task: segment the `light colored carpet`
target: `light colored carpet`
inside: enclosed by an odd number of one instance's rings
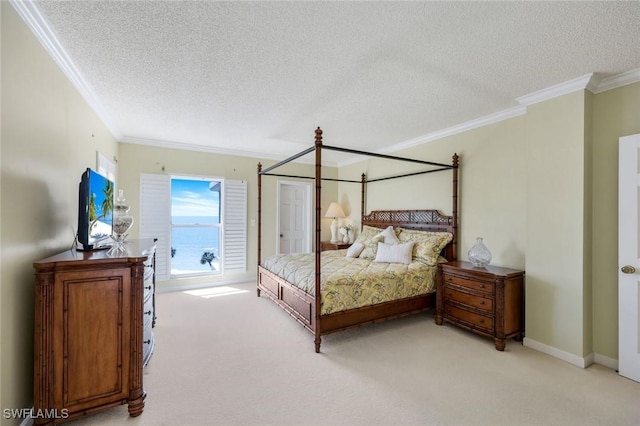
[[[621,377],[615,371],[596,365],[583,370],[509,340],[505,353],[496,351],[491,340],[448,325],[436,326],[431,312],[324,336],[320,354],[314,353],[313,336],[266,297],[256,298],[255,283],[232,286],[245,292],[207,298],[184,293],[157,294],[156,350],[143,376],[147,394],[145,410],[139,418],[129,418],[125,405],[75,421],[74,425],[470,425],[640,425],[640,384]]]

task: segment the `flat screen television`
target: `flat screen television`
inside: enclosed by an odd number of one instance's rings
[[[78,231],[77,235],[78,243],[78,250],[86,251],[109,248],[112,241],[111,237],[113,222],[114,190],[114,182],[105,177],[93,170],[88,168],[82,175],[79,188]]]

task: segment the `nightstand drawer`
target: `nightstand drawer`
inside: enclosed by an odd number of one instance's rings
[[[494,287],[493,283],[474,280],[447,274],[445,272],[444,279],[445,284],[452,284],[460,286],[487,293],[493,294]]]
[[[465,322],[472,326],[486,330],[488,332],[493,332],[493,318],[491,317],[478,314],[458,308],[454,306],[447,303],[444,310],[445,311],[445,315]]]
[[[348,249],[350,247],[351,243],[347,243],[339,242],[333,243],[326,241],[322,241],[321,244],[321,251],[334,250]]]
[[[493,299],[491,298],[483,297],[459,291],[452,287],[445,284],[445,295],[447,299],[477,308],[488,312],[493,314]]]

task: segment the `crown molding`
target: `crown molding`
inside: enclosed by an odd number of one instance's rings
[[[573,79],[535,92],[522,96],[515,100],[522,105],[527,106],[551,99],[591,87],[597,86],[597,82],[598,78],[592,73],[584,76]]]
[[[640,67],[623,73],[608,77],[600,79],[598,86],[592,91],[595,95],[596,94],[624,86],[635,83],[640,82]]]
[[[635,83],[640,82],[640,68],[629,71],[608,77],[602,79],[593,73],[562,83],[523,96],[516,99],[520,104],[526,106],[551,99],[580,90],[588,90],[593,93],[596,94]]]
[[[515,107],[462,123],[458,125],[447,128],[437,131],[400,143],[391,146],[379,151],[379,153],[385,154],[412,147],[428,142],[440,139],[465,132],[491,124],[522,115],[526,113],[525,107]]]
[[[122,138],[122,133],[105,110],[93,91],[67,53],[52,30],[48,21],[40,12],[34,1],[30,0],[9,0],[11,4],[47,51],[55,62],[104,124],[116,140]]]
[[[247,157],[254,157],[258,159],[282,160],[286,157],[269,154],[225,148],[178,142],[146,138],[142,138],[125,136],[121,138],[120,142],[124,143],[170,149],[183,150],[227,155]]]
[[[153,139],[125,136],[119,141],[123,143],[155,147],[160,148],[182,150],[191,151],[242,157],[252,157],[258,160],[265,160],[281,161],[291,157],[289,156],[277,155],[266,153],[209,146]],[[296,159],[295,162],[306,164],[315,164],[315,159]],[[331,167],[338,167],[337,163],[324,160],[323,165]]]
[[[505,120],[511,118],[526,114],[526,108],[521,106],[508,109],[476,119],[468,121],[464,123],[431,133],[393,145],[374,152],[380,154],[390,154],[426,143],[472,130]],[[350,165],[363,161],[362,158],[353,158],[353,159],[338,163],[338,167]]]

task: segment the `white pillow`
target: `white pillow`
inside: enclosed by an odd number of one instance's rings
[[[366,245],[364,249],[359,256],[360,258],[367,259],[375,259],[378,245],[379,242],[383,242],[387,244],[397,244],[400,242],[392,226],[389,226],[384,230],[376,234],[368,240],[362,242]]]
[[[409,242],[401,244],[386,244],[379,241],[376,256],[374,262],[399,263],[410,264],[412,259],[412,251],[414,242]]]
[[[397,244],[400,242],[392,226],[389,226],[383,231],[378,234],[374,239],[382,237],[383,238],[378,241],[381,241],[386,244]]]
[[[354,258],[358,257],[365,247],[365,245],[361,242],[354,242],[347,250],[346,257],[349,258]]]

